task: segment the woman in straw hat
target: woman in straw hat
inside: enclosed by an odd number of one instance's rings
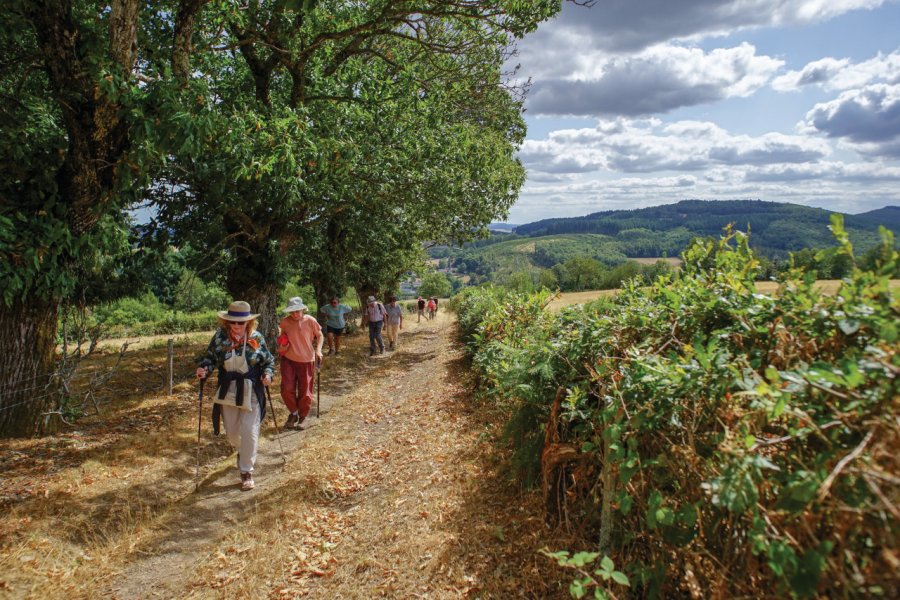
[[[218,388],[213,400],[220,410],[229,443],[238,451],[238,466],[240,473],[242,491],[252,490],[254,486],[252,475],[257,454],[260,424],[265,414],[265,395],[263,386],[269,386],[274,375],[275,359],[267,347],[264,337],[256,329],[257,314],[252,314],[249,303],[242,301],[233,301],[226,311],[218,311],[219,327],[209,344],[206,353],[198,362],[197,377],[203,379],[208,376],[213,366],[218,367]]]

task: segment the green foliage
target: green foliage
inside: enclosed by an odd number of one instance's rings
[[[422,277],[422,282],[418,290],[420,295],[427,298],[428,297],[436,296],[440,298],[444,298],[449,297],[452,289],[452,283],[444,273],[435,272],[431,272]]]
[[[630,581],[627,575],[621,571],[615,569],[615,562],[608,556],[603,556],[593,573],[588,572],[589,565],[595,562],[601,553],[596,552],[579,552],[572,555],[567,551],[550,552],[542,549],[542,554],[557,561],[560,566],[577,571],[581,575],[570,584],[569,592],[573,598],[582,598],[593,588],[593,598],[606,599],[617,596],[608,594],[606,587],[612,584],[625,587],[630,587]]]
[[[147,292],[141,296],[124,298],[111,303],[97,307],[94,312],[95,319],[100,323],[108,325],[115,325],[134,326],[140,323],[157,321],[166,317],[167,309],[151,292]]]
[[[227,306],[228,300],[202,310],[186,311],[174,310],[159,301],[149,290],[140,297],[128,297],[97,306],[93,310],[88,323],[89,328],[100,327],[106,337],[118,337],[130,335],[158,335],[210,330],[217,325],[217,310],[222,310]]]
[[[891,236],[886,233],[873,270],[852,269],[836,295],[824,296],[813,287],[814,278],[797,269],[788,273],[775,297],[757,294],[753,285],[761,267],[742,233],[728,233],[722,240],[700,239],[685,251],[683,271],[663,275],[649,286],[627,285],[616,297],[589,306],[568,308],[555,315],[542,311],[542,298],[491,288],[466,290],[452,301],[459,313],[461,332],[479,377],[481,393],[508,410],[510,427],[517,429],[513,458],[524,480],[532,477],[539,463],[551,406],[561,389],[561,403],[554,427],[560,442],[580,449],[577,473],[566,469],[549,475],[564,483],[549,505],[567,507],[566,521],[586,527],[587,537],[606,539],[604,550],[628,568],[630,583],[639,595],[680,595],[684,573],[690,572],[699,594],[750,597],[861,597],[898,590],[900,578],[882,549],[892,547],[900,533],[894,511],[899,471],[895,448],[900,447],[900,428],[896,423],[900,304],[888,281],[899,260]],[[840,219],[832,222],[838,253],[852,258],[852,249]],[[576,596],[592,584],[582,576],[572,584]]]
[[[205,282],[189,271],[183,271],[179,282],[173,293],[172,306],[176,311],[193,312],[204,310],[223,310],[231,301],[227,293],[218,284]]]

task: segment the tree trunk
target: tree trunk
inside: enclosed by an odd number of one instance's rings
[[[275,340],[278,334],[278,325],[283,316],[280,312],[279,300],[281,286],[273,284],[267,284],[259,287],[255,287],[234,295],[235,300],[244,300],[249,303],[253,313],[259,313],[257,329],[264,335],[270,350],[274,353]]]
[[[36,302],[32,300],[26,303],[16,299],[12,305],[0,311],[0,345],[4,350],[0,356],[0,437],[20,437],[29,436],[41,431],[47,431],[54,421],[47,418],[41,423],[41,416],[51,404],[54,387],[55,354],[57,325],[57,304],[53,302]]]

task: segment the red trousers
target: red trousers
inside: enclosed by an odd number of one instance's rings
[[[288,410],[292,412],[298,412],[301,419],[305,418],[311,409],[315,374],[315,362],[296,362],[282,356],[281,361],[281,396]]]

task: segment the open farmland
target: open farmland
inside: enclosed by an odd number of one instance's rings
[[[557,310],[570,305],[587,303],[602,297],[609,297],[618,293],[618,290],[596,290],[589,291],[566,293],[560,294],[558,298],[552,301],[548,306],[551,310]],[[816,282],[816,287],[826,294],[832,295],[836,294],[841,284],[841,280],[820,280]],[[780,285],[775,282],[768,281],[764,282],[757,282],[756,286],[759,293],[771,294],[775,293]],[[891,280],[891,289],[900,289],[900,279]]]

